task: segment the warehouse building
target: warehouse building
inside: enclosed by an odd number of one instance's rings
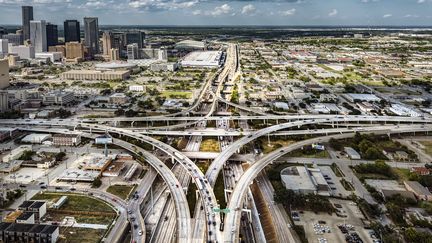
[[[281,178],[282,182],[286,189],[291,190],[297,193],[304,194],[316,194],[324,196],[330,196],[330,188],[327,182],[321,172],[319,168],[309,168],[305,166],[296,166],[292,167],[287,167],[281,171]]]

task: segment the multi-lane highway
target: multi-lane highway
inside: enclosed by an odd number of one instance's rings
[[[294,150],[313,143],[321,143],[330,140],[331,138],[340,139],[353,136],[356,133],[349,133],[351,134],[331,135],[333,136],[319,137],[298,142],[276,150],[269,154],[268,154],[252,165],[240,178],[233,191],[232,196],[228,208],[234,209],[234,213],[228,214],[225,220],[225,224],[226,228],[224,232],[224,240],[228,242],[238,242],[238,226],[239,224],[242,200],[249,186],[261,171],[270,163],[281,156]],[[431,131],[432,129],[432,125],[412,125],[408,126],[395,126],[391,128],[384,128],[380,131],[375,131],[375,134],[381,134],[404,133]]]
[[[299,128],[306,125],[315,124],[338,122],[369,122],[373,123],[388,122],[400,122],[396,117],[354,116],[335,116],[332,118],[299,120],[291,122],[270,126],[243,137],[234,142],[233,144],[219,154],[217,158],[212,163],[206,175],[211,185],[214,185],[215,181],[225,162],[243,146],[256,139],[262,136],[279,131],[284,129],[293,128]],[[407,122],[415,122],[428,123],[432,122],[430,119],[424,120],[421,119],[417,120],[412,118],[410,119],[406,119]],[[404,121],[406,117],[402,117],[401,120]],[[305,133],[309,135],[309,132]]]

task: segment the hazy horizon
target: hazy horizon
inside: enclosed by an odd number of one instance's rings
[[[34,5],[34,20],[43,19],[56,24],[61,24],[66,19],[76,19],[81,20],[85,16],[98,16],[100,25],[136,25],[189,26],[233,26],[313,26],[317,25],[324,26],[432,26],[432,0],[287,0],[243,0],[231,1],[209,0],[76,0],[0,0],[1,11],[0,20],[1,25],[15,25],[21,23],[21,5]]]

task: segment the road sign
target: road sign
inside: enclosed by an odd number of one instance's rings
[[[222,210],[219,208],[213,208],[213,212],[218,213]]]

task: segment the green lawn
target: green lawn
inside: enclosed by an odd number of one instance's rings
[[[344,177],[344,174],[343,173],[338,166],[334,163],[331,165],[331,168],[337,177]]]
[[[392,168],[393,173],[395,173],[399,179],[399,181],[404,181],[409,180],[410,173],[411,173],[409,169],[397,168]]]
[[[189,183],[189,186],[186,197],[187,197],[188,204],[191,216],[192,215],[193,215],[195,209],[196,203],[196,192],[197,188],[195,184],[193,183]]]
[[[61,243],[96,243],[100,242],[105,230],[101,230],[85,228],[60,227],[60,236],[58,242]]]
[[[134,188],[133,186],[121,185],[113,185],[109,187],[108,187],[106,191],[123,199],[127,199]]]
[[[290,140],[280,140],[282,139],[276,140],[270,140],[270,144],[269,144],[267,139],[262,139],[261,142],[263,149],[263,153],[266,154],[271,152],[279,148],[287,146],[295,142],[296,141]]]
[[[353,191],[355,190],[352,184],[344,179],[341,179],[340,182],[345,189],[345,190],[349,191]]]
[[[291,157],[295,157],[312,158],[331,158],[326,150],[320,151],[322,150],[314,150],[316,151],[311,153],[307,153],[303,150],[300,149],[293,151],[287,154]]]
[[[39,193],[32,197],[32,200],[46,200],[49,202],[55,203],[60,197],[64,195],[68,196],[68,200],[60,209],[64,210],[83,211],[88,211],[111,212],[115,211],[106,203],[100,200],[95,198],[77,194],[71,193],[60,193],[47,192],[43,193]]]
[[[208,139],[203,139],[200,145],[200,151],[203,152],[220,152],[220,145],[218,140],[216,139],[210,138],[206,138]]]
[[[219,173],[215,184],[214,189],[215,196],[219,204],[221,209],[227,208],[226,207],[226,203],[224,193],[224,188],[223,173]]]
[[[177,91],[163,91],[162,93],[161,91],[161,96],[163,96],[167,98],[177,98],[190,99],[192,97],[192,93],[191,92]]]
[[[211,164],[207,161],[199,161],[201,162],[197,162],[196,164],[201,171],[205,174],[207,170],[210,165]]]
[[[425,150],[424,148],[425,153],[427,153],[427,154],[432,156],[432,141],[420,141],[421,144],[425,146]]]

